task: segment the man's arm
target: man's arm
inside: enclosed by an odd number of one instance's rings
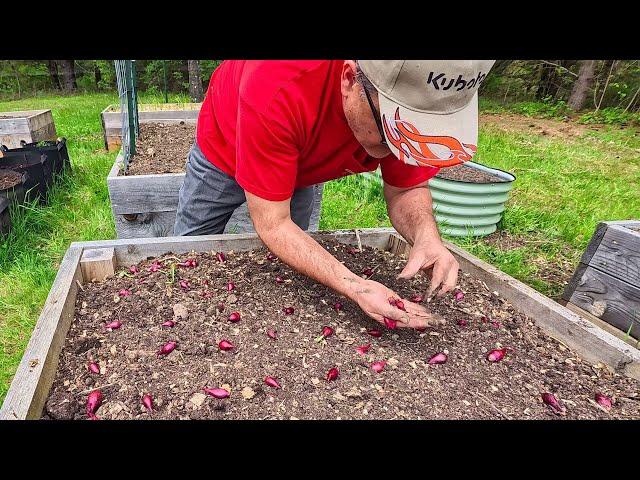
[[[432,199],[428,186],[428,182],[424,182],[414,187],[408,188],[398,188],[384,183],[384,194],[390,219],[393,227],[413,246],[407,264],[399,276],[401,278],[411,278],[421,269],[426,270],[433,269],[430,286],[427,292],[428,297],[441,286],[437,296],[441,296],[456,286],[459,264],[442,242],[432,212]]]
[[[380,283],[370,280],[365,280],[352,272],[295,224],[290,217],[290,200],[282,201],[269,201],[245,191],[249,211],[257,233],[266,246],[284,262],[299,272],[323,284],[356,302],[369,316],[382,323],[384,316],[400,321],[399,326],[417,328],[441,323],[441,318],[428,314],[422,306],[405,302],[407,313],[389,305],[388,298],[392,296],[399,298],[397,294]]]

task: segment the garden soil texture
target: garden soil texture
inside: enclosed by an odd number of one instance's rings
[[[196,125],[187,124],[183,123],[176,124],[164,124],[152,123],[140,125],[140,134],[136,143],[136,154],[131,157],[126,175],[138,175],[180,173],[184,173],[188,153],[195,141]]]
[[[263,248],[247,252],[225,252],[226,260],[221,263],[214,252],[179,256],[167,255],[141,262],[132,272],[126,267],[105,282],[85,284],[78,294],[74,318],[61,355],[58,370],[43,413],[44,419],[87,419],[86,404],[90,392],[99,388],[104,399],[95,413],[99,419],[587,419],[640,418],[639,382],[609,371],[604,365],[589,365],[568,348],[549,337],[482,282],[461,271],[458,286],[465,296],[459,301],[451,294],[424,305],[446,319],[446,325],[421,332],[409,329],[390,330],[367,317],[356,305],[289,268],[277,259],[267,260],[267,251]],[[356,274],[370,267],[374,272],[371,278],[388,286],[405,299],[424,292],[429,284],[426,274],[410,280],[396,280],[407,258],[365,247],[361,253],[336,242],[321,244]],[[543,393],[553,393],[566,410],[561,416],[542,401]],[[608,411],[594,401],[597,392],[609,396],[614,404]],[[501,361],[489,362],[488,353],[495,348],[509,348]],[[204,388],[221,388],[230,393],[227,399],[206,395]],[[440,352],[449,356],[444,364],[428,364],[428,359]],[[177,342],[174,350],[164,356],[157,353],[169,342]],[[146,409],[141,400],[148,393],[153,398],[153,411]],[[331,327],[335,333],[317,342],[325,325]],[[273,377],[282,388],[266,385],[265,377]],[[218,345],[224,339],[234,346],[225,352]],[[104,325],[119,320],[121,328],[107,330]],[[175,266],[188,259],[196,259],[196,266]],[[370,367],[380,361],[386,362],[379,374]],[[327,380],[329,370],[338,369],[337,379]],[[238,322],[228,320],[233,311],[241,314]],[[355,348],[370,344],[370,349],[362,355]],[[380,338],[366,333],[378,328]],[[96,374],[87,367],[95,361]],[[228,282],[234,282],[235,289],[228,291]],[[286,307],[293,307],[293,314],[285,314]],[[169,321],[175,322],[174,327],[161,325]]]
[[[487,183],[500,183],[509,181],[494,174],[482,171],[481,170],[464,165],[457,165],[451,167],[443,168],[438,172],[437,177],[443,179],[452,180],[469,183],[476,183],[480,184]]]
[[[0,169],[0,191],[8,189],[14,187],[22,182],[22,174],[19,173],[12,170]]]

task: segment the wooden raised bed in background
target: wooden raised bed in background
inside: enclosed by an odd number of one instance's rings
[[[107,178],[108,187],[116,230],[118,238],[139,238],[172,236],[176,217],[179,192],[185,177],[185,173],[154,174],[146,175],[120,175],[123,163],[123,155],[119,154]],[[254,232],[246,202],[234,212],[225,229],[225,233],[245,233]],[[324,184],[315,185],[313,209],[309,227],[309,231],[317,231],[319,226],[322,196]]]
[[[587,312],[586,318],[596,318],[614,327],[619,330],[618,336],[632,337],[640,341],[640,220],[600,222],[571,280],[566,287],[562,297],[574,310]]]
[[[138,104],[139,124],[148,123],[164,123],[166,124],[183,122],[192,124],[196,124],[201,104],[202,103],[169,103],[165,104]],[[116,151],[121,147],[121,140],[122,116],[119,105],[110,105],[103,110],[101,115],[104,137],[105,148],[109,151]]]
[[[263,245],[256,234],[242,234],[101,241],[72,243],[62,260],[55,280],[0,411],[0,419],[36,419],[40,417],[55,376],[61,351],[74,316],[76,295],[83,282],[89,281],[83,276],[100,277],[113,272],[114,266],[127,266],[148,258],[170,253],[178,254],[209,251],[246,251]],[[488,288],[496,292],[533,321],[548,335],[562,342],[590,363],[604,363],[619,373],[640,380],[640,352],[609,333],[596,326],[564,307],[447,241],[447,246],[458,260],[462,270],[485,282]],[[392,229],[364,229],[356,231],[319,232],[310,234],[315,238],[336,241],[352,245],[361,244],[401,254],[407,254],[411,247]]]
[[[12,112],[0,112],[0,143],[10,148],[19,148],[22,140],[27,143],[37,142],[45,140],[55,140],[57,136],[56,130],[51,111],[51,110],[16,111]]]

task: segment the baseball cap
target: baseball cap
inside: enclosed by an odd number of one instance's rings
[[[380,113],[386,142],[396,157],[405,163],[418,166],[449,167],[471,160],[477,149],[478,125],[478,96],[477,91],[496,60],[359,60],[358,63],[362,71],[379,92]]]

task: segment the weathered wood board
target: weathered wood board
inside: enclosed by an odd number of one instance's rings
[[[33,110],[28,111],[0,112],[0,143],[10,148],[19,148],[22,140],[27,143],[37,142],[45,140],[55,140],[57,135],[51,110]]]
[[[83,278],[86,281],[103,281],[115,273],[116,266],[114,249],[111,247],[107,248],[84,249],[80,262]]]
[[[623,331],[628,333],[635,338],[640,338],[640,288],[634,286],[588,265],[583,272],[579,283],[570,298],[570,302]]]
[[[640,339],[640,220],[627,220],[626,221],[602,222],[597,226],[596,230],[563,294],[562,298],[626,333],[627,332],[636,339]]]
[[[64,258],[39,319],[0,411],[0,419],[36,419],[40,417],[56,371],[60,354],[74,314],[76,293],[83,281],[80,260],[85,249],[114,248],[117,266],[126,266],[147,258],[168,253],[182,254],[192,251],[209,251],[248,250],[262,245],[260,239],[254,234],[224,235],[115,240],[72,243]],[[592,324],[580,316],[456,246],[446,242],[447,246],[457,258],[463,270],[482,280],[517,309],[528,316],[548,334],[567,345],[589,362],[601,362],[620,373],[640,380],[640,352],[615,336]],[[393,229],[365,229],[356,231],[319,232],[310,234],[315,238],[331,238],[343,243],[354,245],[360,244],[400,253],[408,253],[410,248]]]
[[[75,301],[79,282],[83,281],[79,262],[82,254],[82,247],[69,247],[60,265],[57,275],[35,327],[0,411],[0,419],[32,419],[39,418],[55,376],[61,351],[75,312]]]
[[[179,192],[185,177],[185,173],[169,174],[141,175],[124,176],[120,174],[123,157],[119,154],[107,178],[108,189],[118,238],[134,238],[173,236]],[[246,233],[255,231],[245,202],[234,212],[223,233]],[[319,227],[322,197],[324,184],[315,185],[313,208],[309,227],[309,231],[317,231]]]

